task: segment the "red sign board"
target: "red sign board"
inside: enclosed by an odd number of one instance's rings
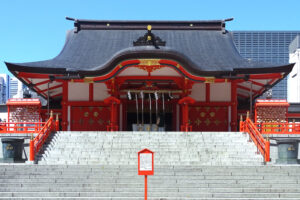
[[[154,152],[151,151],[147,149],[144,149],[138,152],[138,175],[153,175],[154,173]]]

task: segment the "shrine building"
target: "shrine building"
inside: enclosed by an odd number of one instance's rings
[[[158,115],[163,114],[164,126],[165,131],[237,131],[238,114],[251,108],[249,103],[287,76],[292,69],[294,64],[272,64],[252,61],[242,58],[235,46],[231,33],[225,29],[226,22],[233,19],[206,21],[108,21],[86,20],[67,18],[74,21],[74,28],[68,31],[64,46],[60,53],[53,59],[35,62],[19,63],[5,62],[9,71],[30,88],[49,101],[49,108],[60,115],[61,129],[73,131],[104,131],[108,130],[119,131],[141,130],[146,131],[155,130]]]

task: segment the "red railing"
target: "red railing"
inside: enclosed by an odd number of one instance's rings
[[[51,133],[56,131],[59,130],[59,126],[58,115],[56,117],[56,122],[53,118],[53,114],[52,111],[49,119],[42,128],[34,139],[32,138],[30,142],[30,146],[29,159],[30,161],[34,161],[35,160],[35,156],[40,150],[48,137]]]
[[[19,134],[23,133],[28,134],[33,133],[37,133],[42,129],[45,124],[45,122],[1,122],[0,125],[0,134],[2,133]]]
[[[300,134],[300,123],[290,123],[286,122],[288,123],[254,123],[257,128],[261,134]]]
[[[265,162],[269,162],[270,160],[270,142],[264,139],[264,138],[260,132],[257,128],[255,124],[251,121],[251,119],[247,116],[246,120],[243,122],[241,119],[240,124],[240,131],[243,132],[247,132],[250,136],[253,142],[254,142],[258,149],[264,157]]]

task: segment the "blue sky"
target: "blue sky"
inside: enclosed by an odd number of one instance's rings
[[[300,30],[300,0],[209,0],[205,1],[201,0],[152,0],[148,1],[138,0],[44,0],[0,0],[0,73],[9,73],[3,61],[14,62],[25,62],[49,59],[56,56],[60,51],[64,43],[66,31],[73,28],[73,22],[65,20],[66,16],[82,19],[137,20],[201,20],[224,19],[234,17],[234,21],[227,23],[227,30]]]

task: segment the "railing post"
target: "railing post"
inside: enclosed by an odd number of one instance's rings
[[[244,127],[243,119],[242,115],[240,115],[240,132],[244,132],[244,128],[243,125]]]
[[[56,114],[56,118],[55,127],[56,131],[59,131],[59,119],[58,114]]]
[[[34,143],[33,136],[33,132],[31,135],[30,145],[29,152],[29,159],[30,161],[34,161],[35,159]]]
[[[265,146],[265,162],[270,162],[270,141],[266,141]]]
[[[50,118],[51,122],[50,120],[51,124],[50,123],[51,128],[50,126],[51,131],[55,131],[55,127],[53,121],[53,111],[51,110],[50,114]]]

